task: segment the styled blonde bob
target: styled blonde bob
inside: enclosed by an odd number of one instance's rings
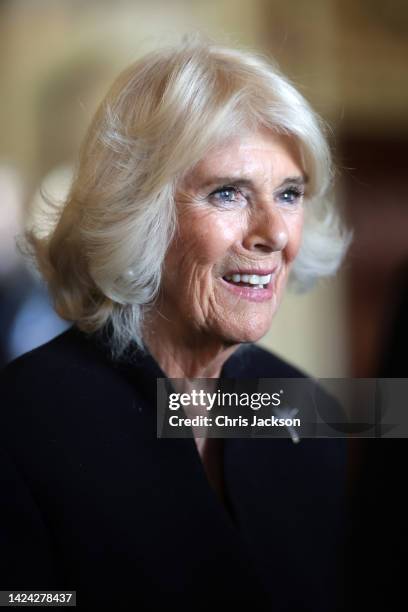
[[[113,358],[120,359],[132,343],[144,350],[142,331],[143,319],[158,293],[165,254],[177,228],[175,192],[178,181],[214,146],[229,137],[263,126],[293,137],[298,146],[308,181],[308,192],[303,243],[291,273],[290,283],[300,289],[308,289],[318,277],[332,275],[341,263],[349,238],[329,197],[333,174],[330,154],[322,123],[302,96],[270,62],[256,54],[222,47],[194,38],[177,45],[150,53],[134,63],[119,75],[99,107],[82,146],[75,176],[68,197],[49,234],[41,237],[33,227],[26,233],[29,249],[48,285],[56,310],[61,317],[74,322],[83,331],[91,333],[109,329],[109,343]]]

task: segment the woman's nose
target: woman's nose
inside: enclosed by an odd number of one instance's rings
[[[252,219],[245,236],[243,242],[245,248],[252,251],[256,250],[266,252],[278,251],[282,250],[286,247],[288,240],[288,229],[280,211],[275,208],[272,210],[265,210],[257,212]]]

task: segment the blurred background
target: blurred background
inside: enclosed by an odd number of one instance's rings
[[[83,135],[98,102],[118,72],[146,51],[193,31],[202,31],[222,43],[247,47],[266,53],[274,59],[332,128],[331,140],[338,168],[337,197],[354,231],[354,243],[343,270],[336,279],[324,281],[309,295],[287,295],[270,331],[261,343],[313,375],[323,377],[408,376],[404,351],[407,329],[403,315],[408,305],[408,199],[407,195],[408,83],[406,78],[408,41],[408,3],[403,0],[101,0],[0,0],[0,365],[55,336],[70,324],[55,315],[44,284],[24,262],[15,247],[15,237],[38,212],[40,185],[61,201],[69,185],[71,169]]]

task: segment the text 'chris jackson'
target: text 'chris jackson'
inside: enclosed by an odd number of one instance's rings
[[[205,414],[185,415],[171,415],[168,419],[169,425],[173,427],[284,427],[290,428],[300,427],[300,418],[293,418],[298,411],[287,407],[281,407],[281,391],[276,393],[230,393],[217,391],[213,393],[194,390],[188,393],[170,393],[168,406],[171,411],[175,411],[182,407],[199,408],[209,411],[228,407],[249,408],[255,411],[269,406],[277,414],[260,417],[256,413],[249,418],[241,415],[232,417],[225,414],[219,414],[214,417]]]
[[[211,427],[214,425],[220,427],[300,427],[300,418],[278,418],[273,416],[261,418],[254,414],[251,420],[242,416],[234,417],[229,417],[225,415],[219,415],[214,418],[206,416],[200,415],[191,418],[181,417],[178,415],[173,415],[169,417],[169,426],[180,427]]]

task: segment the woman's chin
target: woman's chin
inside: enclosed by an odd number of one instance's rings
[[[247,323],[240,326],[230,328],[224,330],[224,337],[229,339],[230,342],[235,344],[246,343],[253,343],[258,341],[267,334],[270,328],[271,322],[270,320],[263,322],[252,322],[252,324]]]

